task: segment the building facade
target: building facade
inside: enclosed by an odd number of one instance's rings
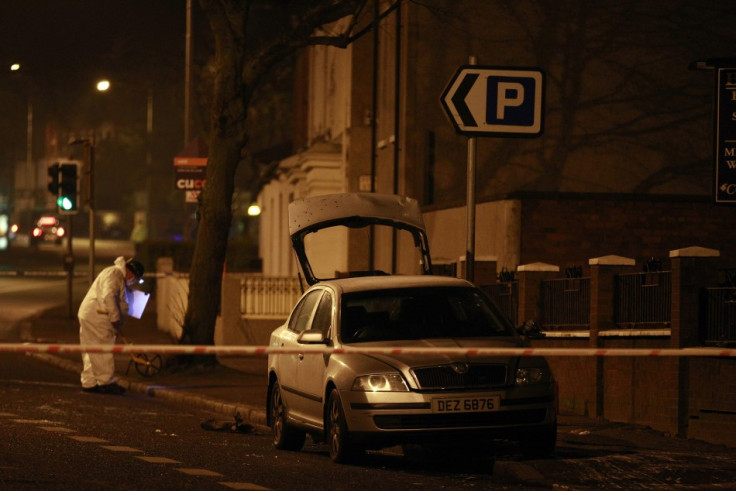
[[[263,190],[259,198],[262,207],[260,247],[264,275],[292,275],[296,273],[287,233],[286,205],[294,199],[328,193],[361,191],[408,195],[418,200],[425,211],[433,255],[438,261],[455,260],[465,253],[465,215],[462,210],[467,192],[467,136],[455,133],[438,100],[451,76],[473,56],[479,65],[502,67],[537,67],[545,73],[544,133],[538,138],[478,138],[476,188],[479,204],[475,256],[496,256],[500,268],[512,269],[529,258],[556,263],[580,245],[587,246],[581,257],[612,253],[636,258],[694,244],[727,250],[712,228],[680,229],[681,222],[666,211],[674,202],[706,220],[731,213],[723,209],[713,210],[706,204],[711,191],[712,146],[711,77],[686,68],[691,61],[711,57],[734,45],[736,35],[729,26],[736,16],[722,0],[711,0],[698,7],[684,5],[668,10],[660,0],[631,3],[562,1],[547,9],[534,2],[488,2],[433,0],[422,2],[379,1],[381,15],[358,26],[358,35],[346,49],[314,45],[302,53],[297,65],[294,115],[298,150],[280,164],[278,175]],[[351,233],[341,239],[329,256],[335,270],[366,269],[362,263],[374,260],[377,268],[392,272],[412,272],[415,265],[405,262],[401,243],[395,249],[388,238],[379,234],[368,239]],[[568,222],[551,220],[543,242],[533,242],[525,231],[528,218],[547,220],[555,198],[582,198]],[[617,209],[636,215],[638,206],[651,225],[635,229],[648,239],[618,240],[619,234],[630,236],[632,218],[624,219]],[[563,239],[568,228],[574,238],[584,223],[596,236],[586,241]],[[670,244],[667,237],[690,233],[692,240]],[[708,23],[708,31],[693,28],[693,17]],[[340,32],[348,21],[330,27],[330,32]],[[534,204],[544,203],[536,215],[529,212]]]

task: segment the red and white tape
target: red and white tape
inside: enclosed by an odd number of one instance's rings
[[[557,356],[608,357],[617,356],[640,357],[716,357],[723,358],[736,357],[736,349],[698,347],[678,349],[576,348],[451,348],[402,347],[392,348],[365,347],[333,348],[318,346],[306,346],[291,348],[267,346],[149,345],[95,345],[59,344],[0,343],[0,352],[53,353],[57,354],[84,353],[152,353],[176,355],[186,354],[201,355],[245,356],[262,356],[270,354],[354,354],[377,355],[456,355],[472,357],[479,356]]]

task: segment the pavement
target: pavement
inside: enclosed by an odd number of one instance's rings
[[[173,355],[163,359],[159,371],[136,363],[130,354],[114,354],[118,383],[129,391],[199,408],[221,415],[223,420],[266,428],[267,356],[240,357],[217,357],[218,363],[182,365]],[[79,344],[79,325],[76,318],[69,318],[67,307],[59,307],[47,310],[40,315],[21,324],[20,335],[23,342]],[[141,319],[127,318],[123,327],[123,335],[132,344],[176,344],[170,335],[157,329],[155,312],[149,308]],[[82,368],[81,357],[78,353],[63,354],[29,353],[28,355],[68,371],[80,373]]]

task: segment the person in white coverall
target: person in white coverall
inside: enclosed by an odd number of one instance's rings
[[[130,287],[139,281],[145,271],[142,264],[134,259],[126,260],[121,256],[116,258],[113,265],[102,270],[91,285],[79,308],[78,317],[80,324],[80,345],[99,344],[115,344],[117,337],[120,333],[124,317],[128,313],[129,297],[132,293]],[[112,353],[82,353],[83,369],[81,373],[82,391],[89,392],[116,394],[121,394],[126,390],[117,384],[114,374],[114,359]]]

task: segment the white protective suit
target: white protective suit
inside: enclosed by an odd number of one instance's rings
[[[79,308],[78,317],[80,324],[80,344],[115,344],[117,331],[114,325],[121,323],[128,310],[130,291],[126,284],[126,261],[122,256],[115,259],[114,265],[106,268],[101,271],[89,289]],[[97,385],[106,385],[115,382],[114,371],[114,359],[112,353],[82,353],[83,369],[81,373],[81,383],[83,388],[91,388]]]

